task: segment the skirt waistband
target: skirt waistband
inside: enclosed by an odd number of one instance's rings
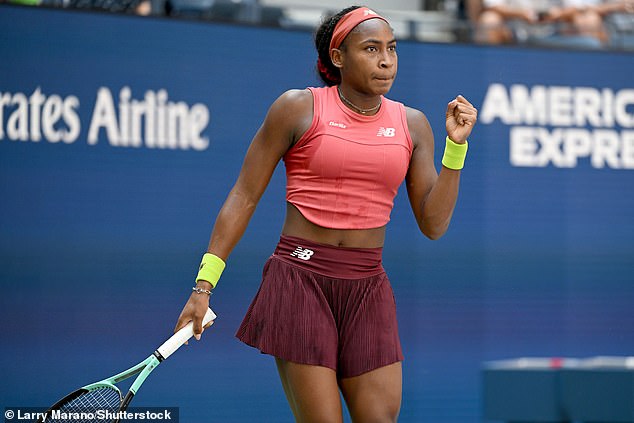
[[[382,247],[372,248],[359,248],[339,247],[318,243],[300,238],[282,235],[273,255],[282,260],[315,273],[335,278],[348,279],[358,279],[377,275],[384,272],[382,264]]]

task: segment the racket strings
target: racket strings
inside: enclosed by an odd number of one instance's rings
[[[111,419],[98,418],[104,416],[103,410],[113,413],[117,412],[121,404],[121,394],[115,387],[101,387],[82,394],[59,407],[60,419],[47,419],[46,422],[55,423],[68,422],[77,423],[99,423],[110,422]]]

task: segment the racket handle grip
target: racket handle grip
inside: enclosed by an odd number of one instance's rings
[[[173,335],[158,348],[157,351],[165,360],[193,336],[193,322],[189,322],[186,326],[183,327]],[[216,317],[215,313],[209,308],[208,308],[202,322],[203,327],[214,320]]]

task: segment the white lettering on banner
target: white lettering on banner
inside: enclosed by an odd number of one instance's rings
[[[77,138],[80,131],[80,124],[78,115],[76,110],[79,105],[79,100],[74,95],[63,98],[57,95],[44,96],[38,86],[30,96],[23,93],[0,93],[0,140],[6,138],[16,141],[32,141],[37,142],[44,138],[50,142],[64,141],[66,143],[73,143]],[[5,116],[6,118],[6,136],[5,133]]]
[[[205,150],[209,145],[209,139],[202,136],[202,131],[206,128],[209,121],[209,112],[206,106],[202,104],[194,104],[191,108],[184,102],[169,102],[166,90],[159,90],[156,94],[152,91],[147,91],[143,100],[131,99],[131,91],[129,87],[123,87],[120,92],[118,107],[115,107],[114,100],[109,89],[102,86],[98,91],[97,97],[88,134],[88,142],[91,146],[97,143],[100,129],[104,129],[109,143],[113,146],[120,147],[143,147],[156,148]]]
[[[114,99],[110,89],[103,87],[99,88],[90,121],[87,137],[87,145],[96,145],[99,141],[100,132],[104,134],[109,145],[115,147],[138,147],[203,151],[209,147],[209,139],[202,135],[209,123],[209,111],[206,105],[199,103],[189,106],[186,102],[169,102],[167,90],[163,89],[156,91],[147,91],[143,99],[134,99],[130,88],[126,86],[120,90],[118,101]],[[0,92],[0,140],[40,142],[44,140],[50,143],[59,143],[72,144],[79,138],[82,126],[78,111],[80,106],[78,97],[71,95],[64,97],[57,94],[45,95],[38,86],[30,95],[20,92],[12,93]]]
[[[634,89],[613,90],[608,88],[549,86],[538,85],[530,87],[518,84],[508,87],[495,83],[489,86],[480,113],[480,121],[485,124],[492,124],[497,118],[501,123],[511,126],[509,133],[509,157],[511,165],[519,167],[542,167],[550,165],[562,168],[573,168],[579,165],[579,159],[587,159],[593,168],[634,169],[634,131],[615,128],[634,128]]]
[[[105,128],[107,138],[116,142],[118,142],[119,136],[116,118],[116,113],[114,109],[114,103],[110,91],[104,87],[98,90],[97,98],[93,112],[88,135],[88,144],[93,145],[97,143],[100,128]]]
[[[566,129],[558,128],[552,131],[542,128],[517,126],[510,129],[510,161],[513,166],[524,167],[544,167],[550,164],[562,168],[572,168],[577,166],[579,158],[589,158],[592,166],[596,168],[634,169],[634,131],[628,130],[620,132],[603,129],[598,129],[591,131],[576,128]]]

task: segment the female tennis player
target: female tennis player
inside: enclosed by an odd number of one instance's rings
[[[326,87],[286,91],[271,106],[248,150],[238,178],[218,215],[197,278],[197,283],[177,322],[177,329],[193,320],[197,338],[202,331],[201,320],[208,306],[210,290],[214,288],[231,252],[240,239],[280,159],[285,162],[287,179],[287,211],[279,243],[264,267],[262,283],[236,335],[243,342],[275,357],[283,388],[297,422],[342,422],[341,392],[354,422],[394,422],[400,412],[402,386],[401,365],[403,358],[398,334],[394,296],[381,261],[386,230],[397,189],[404,180],[414,214],[422,233],[433,240],[445,234],[455,206],[468,138],[476,121],[477,110],[461,95],[450,101],[446,113],[447,141],[440,174],[433,163],[434,138],[424,113],[386,98],[397,72],[396,40],[388,21],[366,7],[350,7],[325,20],[314,35],[318,54],[318,71]]]

